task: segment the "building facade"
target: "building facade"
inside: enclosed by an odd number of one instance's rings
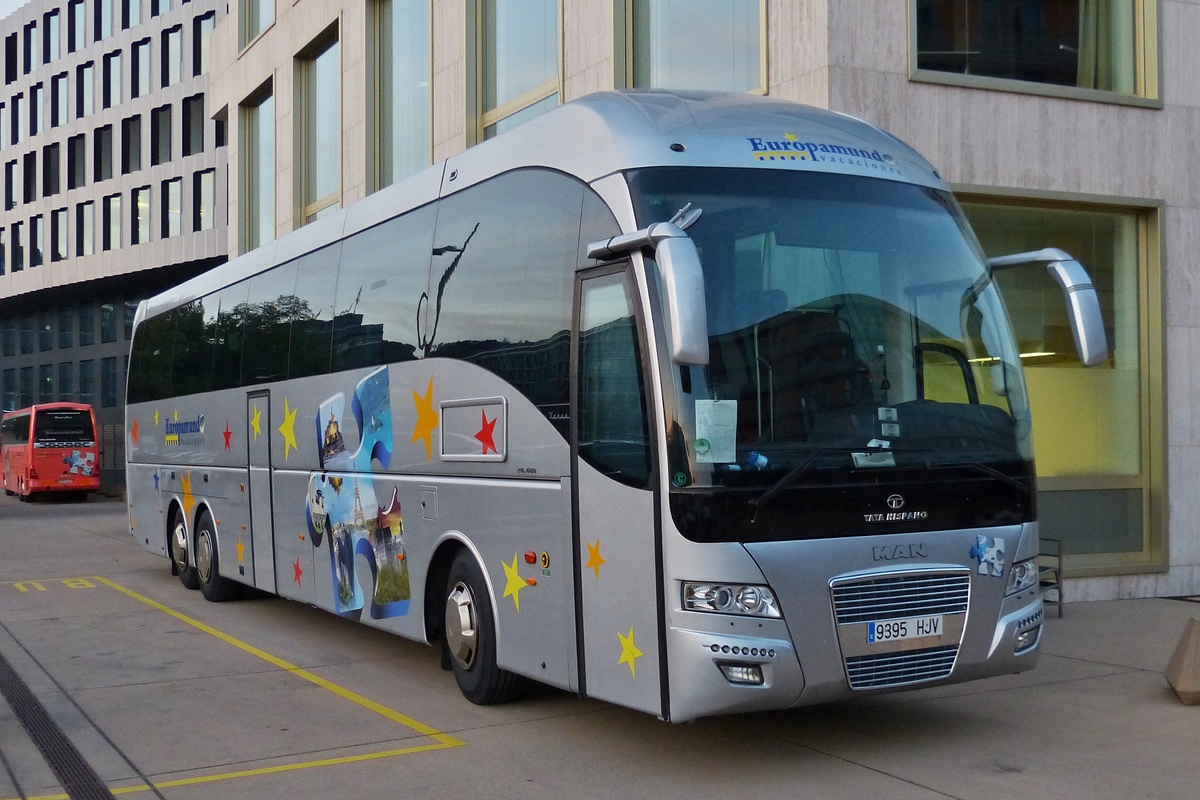
[[[96,408],[100,437],[102,485],[116,489],[124,482],[124,391],[133,316],[139,301],[226,260],[224,132],[207,111],[206,99],[212,55],[211,35],[225,5],[209,0],[33,0],[1,22],[4,85],[0,92],[0,159],[4,172],[0,230],[0,398],[6,410],[59,399],[90,403]]]

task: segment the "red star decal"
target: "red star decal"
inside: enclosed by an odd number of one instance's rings
[[[293,563],[294,573],[294,582],[300,585],[301,583],[301,576],[304,574],[302,568],[301,570],[299,559],[298,559]]]
[[[232,432],[229,427],[228,422],[223,433],[224,439],[224,450],[231,450],[231,438]]]
[[[481,409],[482,425],[481,430],[473,436],[482,444],[482,454],[486,455],[490,448],[491,452],[498,453],[494,441],[494,428],[497,421],[498,417],[489,421],[486,416],[486,412]]]
[[[139,444],[139,423],[136,418],[133,422],[130,433],[131,439],[135,446]]]

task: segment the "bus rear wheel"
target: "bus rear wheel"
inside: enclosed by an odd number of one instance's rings
[[[444,635],[450,655],[451,666],[460,689],[466,698],[477,705],[488,705],[506,702],[516,698],[524,687],[524,680],[518,675],[498,667],[496,660],[496,640],[494,616],[481,568],[465,548],[457,553],[451,565],[447,579]]]
[[[216,534],[212,518],[208,511],[203,511],[197,527],[195,552],[196,570],[201,591],[206,600],[213,602],[222,602],[234,599],[238,596],[240,587],[238,583],[223,577],[220,573]]]
[[[189,538],[182,514],[177,508],[173,513],[170,540],[170,549],[174,572],[178,575],[185,588],[192,589],[200,588],[200,583],[196,568],[188,563]]]

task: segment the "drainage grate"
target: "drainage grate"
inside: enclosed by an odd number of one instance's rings
[[[4,656],[0,652],[0,690],[40,753],[71,800],[114,800],[114,796],[37,699]]]

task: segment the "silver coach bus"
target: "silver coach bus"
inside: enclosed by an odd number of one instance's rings
[[[1020,361],[992,270],[1016,266],[1049,268],[1063,286],[1080,356],[1089,365],[1108,357],[1095,292],[1080,265],[1054,249],[987,261],[944,182],[922,157],[892,136],[849,117],[758,96],[642,92],[596,94],[561,107],[141,304],[129,366],[127,483],[132,536],[210,600],[233,599],[248,585],[440,647],[465,696],[478,704],[512,699],[529,679],[679,721],[715,713],[786,708],[869,692],[961,681],[1034,667],[1043,617],[1034,559],[1038,538],[1030,416]]]

